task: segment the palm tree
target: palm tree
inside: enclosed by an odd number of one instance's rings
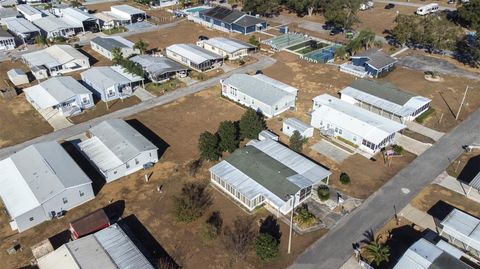
[[[381,239],[381,235],[379,235],[375,238],[376,239],[369,242],[365,245],[363,247],[363,254],[362,256],[370,263],[375,262],[376,266],[378,266],[383,262],[389,262],[390,250],[389,246],[385,245],[384,243],[380,242]]]
[[[122,61],[124,59],[123,54],[120,48],[116,47],[114,48],[113,48],[111,53],[112,55],[112,62],[117,65],[119,65]]]
[[[138,49],[140,52],[140,54],[144,54],[146,50],[148,47],[148,43],[145,42],[141,39],[135,43],[133,47],[134,49]]]

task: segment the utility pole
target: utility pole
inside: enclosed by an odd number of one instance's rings
[[[469,87],[468,84],[467,86],[464,93],[461,104],[460,105],[459,109],[456,116],[456,119],[457,121],[460,113],[465,100]]]
[[[293,225],[293,220],[295,205],[295,194],[289,196],[292,198],[293,196],[292,206],[290,222],[289,238],[288,247],[288,254],[292,253],[291,252],[291,243],[292,239]]]

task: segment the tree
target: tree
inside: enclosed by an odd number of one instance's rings
[[[364,1],[360,0],[331,0],[325,8],[324,15],[327,22],[337,27],[346,29],[350,29],[353,25],[359,21],[357,15],[360,5]]]
[[[254,242],[256,233],[253,229],[254,225],[253,226],[254,219],[248,216],[243,217],[237,217],[233,223],[233,227],[226,226],[224,230],[224,245],[226,249],[232,252],[234,258],[244,260],[246,257]]]
[[[206,188],[208,185],[198,182],[192,183],[185,183],[181,191],[180,195],[174,197],[174,201],[176,217],[178,221],[185,222],[191,222],[197,219],[202,216],[205,211],[212,203],[212,199],[210,194]]]
[[[340,46],[342,47],[338,47],[335,51],[334,56],[336,58],[342,59],[342,60],[346,58],[348,55],[346,48],[344,46]]]
[[[318,220],[317,219],[315,215],[308,210],[308,205],[307,207],[306,203],[295,209],[295,213],[294,220],[299,226],[303,228],[307,228],[311,227],[316,224]]]
[[[220,151],[225,152],[227,151],[231,153],[231,152],[235,151],[238,147],[239,142],[237,138],[237,129],[233,121],[224,121],[220,123],[218,131],[219,140],[219,147]]]
[[[259,42],[255,35],[252,35],[249,39],[249,43],[254,46],[254,47],[258,49],[261,45],[260,40]]]
[[[260,233],[257,237],[255,241],[255,247],[257,256],[262,260],[267,261],[271,260],[276,257],[278,256],[279,248],[279,242],[271,235],[267,233]]]
[[[46,37],[41,35],[37,35],[35,38],[35,43],[40,45],[43,46],[44,46],[48,45],[48,41]]]
[[[144,54],[148,47],[148,43],[145,42],[141,39],[136,42],[135,43],[133,47],[134,49],[138,49],[140,52],[140,54]]]
[[[380,235],[375,238],[375,240],[368,242],[363,248],[363,254],[362,256],[370,263],[374,262],[378,266],[383,262],[388,262],[389,260],[390,254],[390,250],[388,246],[383,243],[380,242],[381,238],[381,236]]]
[[[457,10],[459,19],[462,24],[471,29],[477,29],[477,27],[480,27],[480,0],[470,0],[469,2],[464,4],[460,7]]]
[[[366,49],[373,47],[375,39],[375,34],[372,32],[367,30],[363,30],[353,39],[352,39],[346,47],[346,50],[350,52],[353,56],[356,52],[363,48]]]
[[[217,136],[207,131],[205,131],[200,135],[198,145],[200,152],[201,158],[210,161],[217,161],[220,155],[218,145],[219,144]]]
[[[469,65],[473,67],[480,68],[480,36],[477,32],[477,36],[466,35],[457,43],[455,57],[461,62]]]
[[[123,54],[120,48],[116,47],[114,48],[113,48],[111,53],[112,55],[112,62],[117,65],[120,65],[124,59]]]
[[[340,175],[340,179],[339,177],[340,183],[343,183],[341,184],[346,185],[350,184],[351,180],[348,174],[344,172],[343,171]]]
[[[214,211],[206,222],[203,224],[201,234],[204,241],[210,241],[217,238],[221,231],[222,226],[223,224],[223,220],[220,214],[220,212],[216,211]]]
[[[248,108],[242,116],[240,120],[239,127],[240,125],[240,135],[242,139],[252,139],[257,138],[259,133],[263,130],[265,129],[266,125],[263,116],[254,110],[250,108]]]
[[[325,201],[329,199],[330,197],[330,190],[327,185],[322,185],[318,187],[317,191],[317,195],[318,195],[320,200],[323,201]]]
[[[291,136],[289,141],[290,149],[291,149],[297,152],[302,152],[303,148],[303,146],[307,141],[307,139],[302,136],[298,130],[295,130]]]
[[[71,2],[70,0],[69,6],[72,7],[77,7],[81,6],[81,3],[80,2],[76,0],[72,0]]]
[[[271,16],[279,13],[280,7],[280,1],[278,0],[271,0],[267,1],[263,0],[244,0],[243,2],[243,6],[242,11],[247,12],[253,13],[254,14],[258,14],[262,16]]]
[[[309,15],[307,16],[312,16],[314,12],[316,12],[323,11],[327,3],[327,1],[323,0],[287,0],[285,4],[291,10],[295,12],[300,16]]]

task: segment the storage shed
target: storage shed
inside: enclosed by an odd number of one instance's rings
[[[99,209],[70,223],[69,225],[69,229],[71,233],[71,237],[75,240],[79,238],[90,234],[103,229],[110,226],[110,221],[107,215],[103,209]]]
[[[292,136],[295,131],[298,131],[302,137],[307,138],[311,137],[313,136],[314,128],[308,124],[305,123],[295,118],[288,118],[283,121],[282,132],[288,136]]]
[[[7,73],[7,75],[10,81],[16,86],[17,86],[24,84],[28,84],[29,82],[28,76],[27,75],[24,71],[20,69],[15,68],[10,70]]]

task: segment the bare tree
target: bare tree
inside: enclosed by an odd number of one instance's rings
[[[227,249],[233,254],[233,259],[239,259],[243,260],[247,257],[248,252],[252,247],[256,236],[256,232],[253,225],[254,219],[248,216],[246,217],[238,217],[234,220],[233,227],[227,226],[224,229],[224,244]]]

